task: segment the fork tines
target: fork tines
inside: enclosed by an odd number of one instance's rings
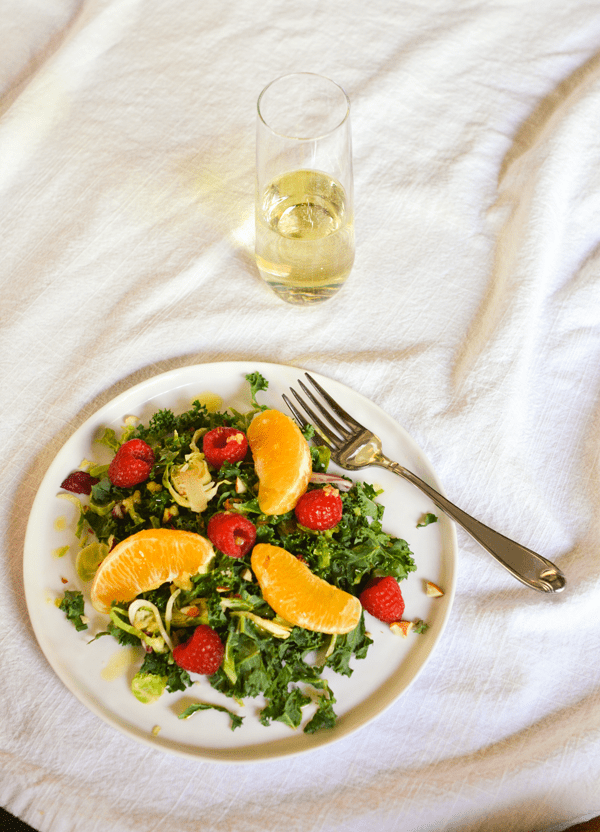
[[[294,389],[290,388],[292,394],[308,416],[312,424],[318,428],[324,436],[334,443],[338,442],[350,433],[347,427],[336,420],[305,384],[299,378],[298,383],[304,393],[327,420],[328,424],[308,405]],[[307,373],[306,377],[319,393],[336,415],[348,425],[356,429],[363,427],[341,407],[323,388],[318,382]],[[304,417],[284,395],[284,400],[301,426],[305,427],[308,423]],[[332,427],[338,432],[338,436],[332,431]]]
[[[299,427],[304,428],[310,425],[310,424],[303,414],[298,410],[285,394],[282,394],[282,398],[292,413],[293,416]],[[292,393],[296,395],[293,390],[290,388]]]

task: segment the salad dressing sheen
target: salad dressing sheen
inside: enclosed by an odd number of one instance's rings
[[[133,647],[126,647],[119,650],[111,656],[107,663],[101,671],[100,675],[106,681],[112,681],[124,675],[136,660],[138,651]]]

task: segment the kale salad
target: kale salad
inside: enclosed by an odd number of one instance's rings
[[[153,449],[153,463],[145,481],[130,487],[116,486],[108,476],[109,465],[87,464],[88,498],[75,498],[80,510],[77,532],[81,547],[78,572],[82,579],[91,580],[96,563],[120,542],[144,529],[172,528],[205,536],[211,517],[220,512],[237,512],[252,522],[256,530],[256,542],[276,545],[299,557],[321,579],[357,597],[374,576],[391,576],[399,582],[417,568],[406,540],[387,534],[383,526],[384,508],[373,485],[328,473],[329,453],[322,445],[311,445],[312,475],[309,490],[329,481],[339,488],[344,510],[335,528],[317,532],[299,525],[293,511],[272,517],[261,513],[257,498],[258,480],[250,451],[242,460],[211,469],[199,448],[202,434],[224,425],[245,432],[255,415],[266,408],[256,397],[269,386],[267,380],[257,372],[247,375],[251,405],[245,414],[233,410],[213,411],[196,399],[188,411],[177,415],[168,409],[158,410],[146,424],[125,424],[120,434],[109,428],[98,441],[116,454],[126,441],[139,438]],[[190,706],[178,716],[183,719],[200,710],[216,709],[229,712],[231,729],[239,728],[245,718],[236,714],[236,707],[257,696],[265,699],[258,718],[265,727],[275,720],[298,729],[307,705],[315,706],[303,729],[307,734],[335,726],[335,694],[322,672],[327,668],[346,677],[353,673],[352,661],[365,658],[372,640],[365,629],[364,611],[354,631],[332,635],[291,626],[266,604],[250,567],[250,555],[234,558],[217,550],[207,571],[144,593],[128,604],[114,603],[106,620],[106,628],[92,639],[113,638],[120,644],[140,646],[140,664],[131,685],[132,694],[145,704],[164,694],[187,690],[195,677],[176,663],[173,648],[188,639],[196,627],[207,625],[217,633],[225,649],[220,667],[206,679],[213,688],[231,699],[231,708],[200,702]],[[193,465],[201,469],[206,504],[202,507],[186,498],[179,486],[179,473]],[[87,628],[82,591],[67,590],[59,606],[78,629]],[[312,427],[303,431],[307,440],[311,439]]]

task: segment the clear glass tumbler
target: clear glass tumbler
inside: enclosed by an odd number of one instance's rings
[[[302,72],[283,76],[273,81],[263,90],[258,99],[256,155],[256,228],[255,251],[258,269],[262,277],[278,296],[289,303],[310,304],[323,301],[334,295],[346,280],[353,266],[355,252],[354,235],[352,150],[349,100],[343,89],[331,80],[314,73]]]

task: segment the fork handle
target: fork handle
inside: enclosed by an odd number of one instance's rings
[[[456,506],[421,479],[403,466],[386,458],[382,455],[376,463],[409,481],[427,495],[435,505],[463,528],[474,539],[519,580],[536,590],[544,592],[558,592],[565,588],[566,582],[565,576],[557,566],[542,556],[508,538],[480,522]]]

